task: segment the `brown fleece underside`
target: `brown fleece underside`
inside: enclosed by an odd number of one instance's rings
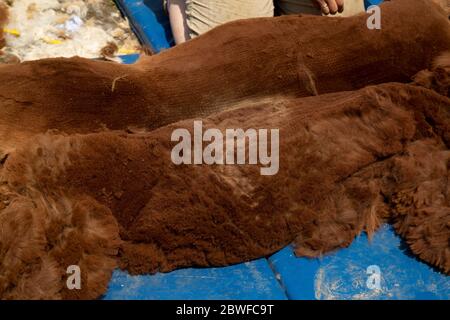
[[[418,257],[450,274],[450,195],[447,182],[450,139],[449,57],[437,59],[435,67],[418,73],[414,81],[421,86],[396,83],[381,84],[354,91],[345,91],[383,82],[408,80],[413,74],[427,66],[441,51],[450,49],[450,30],[445,14],[424,0],[396,0],[383,5],[383,30],[367,31],[364,15],[347,19],[332,19],[312,17],[285,17],[273,19],[258,19],[230,23],[186,44],[128,66],[78,59],[51,59],[0,68],[0,139],[2,148],[9,153],[0,170],[0,298],[96,298],[105,292],[113,269],[118,266],[133,273],[150,273],[190,266],[222,266],[266,256],[293,242],[298,255],[312,257],[346,246],[362,231],[372,234],[382,222],[390,222]],[[280,170],[276,176],[261,176],[258,165],[222,166],[175,166],[170,159],[172,131],[177,128],[192,129],[193,121],[186,118],[202,118],[205,128],[280,129]],[[80,265],[82,273],[82,290],[67,290],[66,271],[68,265]],[[323,40],[324,27],[335,33]],[[337,92],[311,97],[303,96],[327,92]],[[409,14],[400,14],[406,6]]]

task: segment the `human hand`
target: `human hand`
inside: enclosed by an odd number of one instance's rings
[[[337,13],[342,13],[344,9],[344,0],[312,0],[315,5],[319,8],[321,9],[322,13],[326,15],[331,14],[333,15]]]

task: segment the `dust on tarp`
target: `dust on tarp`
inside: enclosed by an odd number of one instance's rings
[[[7,7],[9,18],[7,23],[2,29],[5,37],[6,43],[3,49],[3,60],[26,61],[54,57],[66,57],[79,56],[87,58],[98,58],[107,53],[111,57],[116,55],[136,53],[140,51],[140,45],[136,37],[133,33],[127,20],[122,15],[112,0],[0,0],[0,4]],[[113,53],[109,50],[101,50],[106,47],[115,49]]]

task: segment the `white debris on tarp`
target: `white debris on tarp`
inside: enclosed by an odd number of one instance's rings
[[[34,60],[51,57],[66,57],[79,56],[87,58],[97,58],[101,56],[102,48],[113,43],[118,47],[117,55],[138,52],[141,46],[131,30],[128,21],[123,18],[112,0],[0,0],[9,6],[9,21],[5,29],[6,47],[2,50],[6,53],[17,56],[21,61]]]
[[[73,15],[63,24],[57,26],[60,30],[68,32],[72,34],[76,32],[82,27],[83,23],[83,21],[79,16]]]

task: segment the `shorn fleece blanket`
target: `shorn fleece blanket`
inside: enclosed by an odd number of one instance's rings
[[[0,196],[0,297],[4,299],[30,298],[73,299],[97,298],[105,291],[113,269],[119,267],[135,274],[165,272],[188,266],[222,266],[266,256],[293,242],[297,255],[313,257],[347,246],[362,230],[372,234],[382,222],[390,222],[419,258],[450,274],[450,217],[448,180],[450,106],[449,91],[450,57],[450,27],[446,14],[428,0],[395,0],[382,5],[382,30],[368,30],[366,14],[344,19],[300,16],[240,21],[227,24],[185,44],[129,66],[78,59],[51,59],[0,67],[0,139],[1,143]],[[250,148],[239,164],[222,164],[228,155],[226,131],[239,128],[248,133],[257,132],[259,159],[270,158],[268,153],[262,156],[260,151],[279,143],[277,163],[252,164]],[[186,160],[183,165],[173,159],[178,143],[173,134],[183,132],[194,139],[199,128],[203,134],[214,132],[216,149],[210,154],[215,163],[190,164],[197,154],[187,148],[174,156]],[[71,290],[66,285],[67,267],[74,265],[81,269],[81,290]],[[202,152],[212,146],[205,139],[199,143]],[[331,31],[324,40],[323,30]]]

